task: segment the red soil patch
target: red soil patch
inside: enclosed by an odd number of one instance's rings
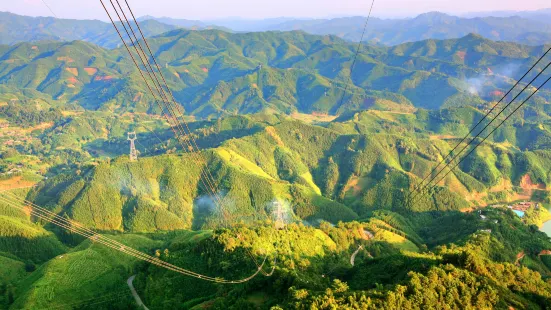
[[[71,77],[67,79],[67,83],[68,82],[72,84],[74,84],[79,82],[78,79],[75,78],[75,77]]]
[[[359,231],[359,233],[362,239],[365,240],[369,240],[373,238],[373,234],[370,232],[364,229],[360,228]]]
[[[466,56],[466,52],[464,51],[459,51],[456,53],[459,58],[463,61],[464,61]]]
[[[351,177],[345,186],[343,191],[346,193],[347,192],[351,189],[352,189],[354,194],[356,195],[357,194],[361,191],[361,187],[359,185],[359,178],[355,176]]]
[[[488,73],[488,74],[493,75],[494,74],[492,70],[488,67],[487,69]]]
[[[178,72],[173,72],[174,75],[178,78],[180,78],[180,74],[179,76]]]
[[[74,62],[75,61],[71,58],[66,56],[60,56],[62,57],[58,57],[57,60],[58,61],[64,61],[70,63],[70,62]]]
[[[544,190],[546,189],[545,185],[539,184],[534,184],[528,174],[527,174],[523,176],[520,183],[520,187],[525,190],[535,190],[533,189],[540,190]]]
[[[31,49],[34,50],[38,50],[38,46],[32,46]]]
[[[516,260],[515,265],[519,265],[521,259],[522,260],[525,256],[525,254],[523,250],[522,252],[518,253],[516,257]]]
[[[143,96],[143,94],[141,93],[137,93],[133,99],[133,102],[139,102]]]
[[[65,70],[72,74],[76,76],[78,76],[78,69],[76,68],[67,67],[66,69],[65,67]]]
[[[186,73],[189,73],[189,70],[188,69],[184,69],[185,74]]]
[[[98,76],[93,79],[96,81],[109,81],[113,79],[113,77],[111,76]]]
[[[89,67],[85,67],[84,70],[88,75],[92,75],[96,74],[98,70],[97,68]]]
[[[506,94],[504,92],[497,90],[493,90],[495,91],[490,92],[490,96],[498,97],[502,97]]]
[[[9,64],[11,64],[15,63],[16,59],[7,59],[5,62]]]
[[[258,85],[255,83],[252,84],[253,88],[258,88]]]
[[[7,180],[4,180],[0,181],[0,191],[15,189],[20,188],[25,188],[30,187],[35,185],[37,183],[31,181],[23,180],[22,176],[18,176]]]
[[[465,213],[471,213],[477,209],[476,207],[468,207],[466,208],[460,209],[460,212]]]
[[[201,68],[202,71],[206,73],[207,73],[210,71],[206,68]]]
[[[26,216],[30,217],[33,209],[32,208],[31,206],[25,206],[22,211],[26,214]]]
[[[551,255],[551,250],[542,250],[539,254],[538,256],[549,255]]]
[[[314,116],[325,117],[329,115],[327,113],[317,112],[312,112],[311,114]]]
[[[282,147],[285,146],[283,142],[277,133],[274,127],[269,126],[265,128],[265,131],[275,140],[278,145]]]
[[[71,88],[75,88],[75,85],[73,84],[67,84],[67,87]]]

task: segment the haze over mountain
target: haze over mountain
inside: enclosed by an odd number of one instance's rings
[[[470,33],[476,33],[490,39],[516,42],[526,44],[537,45],[551,42],[551,25],[549,24],[550,16],[545,15],[548,11],[526,13],[523,17],[514,16],[500,17],[487,16],[472,18],[457,17],[437,12],[426,13],[410,19],[387,19],[371,18],[365,38],[368,42],[392,45],[427,39],[446,39],[462,37]],[[359,41],[365,22],[365,17],[343,17],[331,19],[289,19],[245,20],[209,21],[208,24],[219,25],[237,31],[284,31],[301,30],[311,34],[326,35],[335,35],[351,41]],[[154,19],[158,21],[177,25],[176,20]],[[185,24],[184,20],[180,24]]]
[[[22,16],[6,12],[0,12],[0,44],[14,44],[20,42],[30,42],[48,40],[54,40],[69,41],[78,40],[85,41],[100,45],[107,48],[114,48],[121,45],[120,39],[117,33],[113,28],[112,24],[97,20],[81,20],[59,19],[51,17],[32,17]],[[153,20],[145,21],[140,25],[146,36],[156,35],[178,28],[174,26],[160,23]],[[128,39],[126,35],[123,36]]]
[[[542,9],[533,11],[495,11],[477,12],[473,12],[460,15],[463,17],[467,17],[471,18],[476,17],[508,17],[517,16],[538,21],[546,23],[551,23],[551,7],[546,9]]]
[[[365,40],[371,43],[386,45],[392,45],[428,39],[449,39],[462,37],[470,33],[475,33],[492,40],[508,41],[532,45],[541,45],[551,42],[551,25],[548,21],[547,11],[527,12],[525,16],[495,17],[480,17],[470,18],[458,17],[436,12],[426,13],[410,19],[386,19],[372,18],[367,29]],[[140,18],[146,36],[156,35],[177,28],[182,28],[198,30],[205,29],[216,29],[233,32],[284,31],[298,30],[317,35],[334,35],[350,41],[359,41],[365,22],[365,17],[346,17],[330,19],[309,19],[301,20],[289,18],[279,18],[260,20],[232,19],[203,21],[145,16]],[[17,42],[42,40],[46,39],[81,40],[91,42],[109,48],[118,47],[118,37],[110,24],[99,21],[59,20],[52,18],[33,18],[0,12],[0,25],[5,30],[0,33],[0,44],[12,44]]]

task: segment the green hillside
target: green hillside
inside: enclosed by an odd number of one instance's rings
[[[237,279],[248,276],[257,269],[246,252],[250,251],[258,262],[267,257],[265,271],[277,266],[271,278],[260,275],[247,285],[225,286],[204,282],[149,265],[67,233],[51,225],[30,224],[24,216],[17,220],[8,212],[5,216],[7,223],[16,222],[17,233],[29,244],[36,232],[49,230],[50,239],[65,243],[45,261],[35,261],[35,269],[25,270],[29,257],[4,256],[15,271],[2,274],[3,303],[11,308],[62,307],[121,309],[135,305],[125,281],[136,274],[134,285],[148,308],[207,308],[258,307],[307,308],[326,304],[340,308],[354,304],[374,308],[419,304],[429,307],[444,301],[462,308],[470,306],[534,308],[548,306],[550,267],[547,257],[539,255],[551,247],[548,237],[506,209],[488,208],[478,212],[458,212],[468,207],[524,199],[548,203],[547,184],[546,117],[524,119],[522,124],[513,123],[494,135],[469,161],[447,179],[432,200],[422,201],[407,209],[402,201],[412,183],[423,177],[469,127],[481,117],[475,106],[432,111],[403,112],[372,110],[346,114],[330,121],[322,116],[257,114],[190,123],[206,161],[198,165],[188,153],[156,154],[170,151],[176,144],[168,140],[168,148],[151,149],[161,143],[148,131],[143,131],[144,152],[136,163],[126,159],[125,129],[145,122],[162,137],[166,127],[148,117],[120,117],[116,127],[100,112],[82,112],[71,126],[61,127],[55,136],[59,148],[73,139],[75,125],[88,119],[103,136],[91,136],[87,142],[70,143],[68,147],[83,154],[84,164],[51,169],[55,172],[28,191],[26,198],[99,231],[114,233],[113,238],[181,267],[212,276]],[[225,199],[225,214],[216,208],[197,174],[206,164]],[[286,230],[274,230],[273,200],[289,205]],[[31,245],[45,254],[52,243],[44,242]],[[92,152],[102,145],[112,145],[99,157]],[[44,130],[36,139],[52,139],[51,129]],[[228,230],[202,230],[216,227],[232,227]],[[537,112],[542,107],[536,103],[529,108]],[[444,286],[446,295],[435,293]],[[528,178],[539,190],[528,186]],[[542,137],[529,141],[525,137]]]
[[[64,247],[53,234],[34,224],[10,217],[2,216],[0,218],[1,227],[0,234],[0,252],[10,253],[23,260],[37,263],[45,261],[65,251]],[[36,251],[37,247],[40,251]]]
[[[15,309],[23,308],[76,307],[93,307],[94,304],[106,300],[114,307],[123,307],[133,302],[130,292],[125,283],[136,261],[123,254],[115,252],[103,246],[87,241],[68,253],[58,256],[42,266],[21,282],[18,288],[18,296],[11,308]],[[116,237],[117,241],[142,250],[148,250],[160,245],[158,241],[151,240],[143,236],[126,235],[120,237]]]
[[[432,109],[462,105],[481,105],[498,99],[514,83],[514,79],[542,53],[545,48],[490,41],[473,34],[460,39],[440,41],[432,40],[405,44],[389,48],[367,46],[361,53],[352,76],[349,69],[356,46],[334,37],[313,36],[298,32],[277,32],[234,34],[214,30],[198,31],[175,30],[150,39],[149,43],[176,98],[190,115],[204,118],[215,116],[258,113],[265,111],[339,114],[380,106],[403,106],[406,110],[412,106]],[[22,43],[5,50],[0,57],[0,83],[5,89],[2,95],[6,103],[18,104],[37,99],[44,100],[49,108],[61,107],[118,112],[142,112],[158,114],[158,109],[125,49],[106,50],[90,43],[76,41],[68,43]],[[547,102],[550,93],[543,91],[537,96],[538,100]]]
[[[89,135],[84,143],[75,143],[74,127],[67,126],[56,131],[55,138],[47,131],[38,137],[44,141],[55,141],[56,148],[41,156],[59,156],[70,148],[81,155],[69,160],[62,170],[51,160],[43,159],[53,165],[50,178],[31,190],[29,198],[59,214],[73,218],[86,225],[104,231],[152,232],[156,231],[206,228],[223,224],[218,204],[213,201],[211,185],[200,178],[202,169],[207,169],[218,194],[224,198],[223,208],[232,216],[249,222],[270,216],[269,204],[276,199],[292,202],[295,216],[308,221],[326,220],[333,223],[367,217],[377,210],[405,211],[404,199],[413,186],[428,174],[470,128],[468,124],[477,123],[483,115],[477,108],[468,107],[434,111],[401,112],[372,110],[342,116],[330,122],[311,124],[289,117],[262,114],[230,117],[209,121],[191,123],[198,144],[205,149],[198,160],[196,155],[179,153],[180,146],[173,141],[162,143],[159,136],[170,137],[165,128],[147,118],[141,119],[152,126],[139,137],[138,149],[143,152],[138,162],[129,162],[126,156],[128,145],[124,128],[137,127],[141,124],[121,117],[116,128],[111,121],[103,120],[101,114],[88,116],[100,136]],[[549,163],[548,141],[551,134],[547,129],[549,121],[545,117],[536,121],[516,120],[499,130],[455,171],[440,182],[433,199],[419,199],[409,211],[462,210],[477,206],[527,199],[548,203]],[[542,107],[535,103],[524,111],[539,111]],[[222,219],[232,222],[227,214]]]

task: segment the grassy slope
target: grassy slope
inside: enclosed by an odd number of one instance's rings
[[[16,302],[12,305],[12,309],[28,308],[63,307],[71,304],[76,307],[91,307],[96,302],[107,300],[108,304],[99,304],[94,307],[102,307],[109,304],[115,305],[119,303],[126,304],[132,304],[132,299],[125,280],[132,275],[132,269],[136,262],[134,258],[97,244],[92,244],[88,240],[68,253],[58,256],[42,266],[19,285]],[[110,236],[122,243],[135,248],[148,251],[162,244],[142,236],[132,235],[123,236]]]

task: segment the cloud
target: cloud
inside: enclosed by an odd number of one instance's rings
[[[475,96],[485,97],[493,91],[499,88],[509,88],[513,82],[514,84],[514,78],[518,73],[521,66],[517,63],[510,63],[504,65],[498,66],[492,69],[487,68],[487,72],[463,80],[463,90]]]

